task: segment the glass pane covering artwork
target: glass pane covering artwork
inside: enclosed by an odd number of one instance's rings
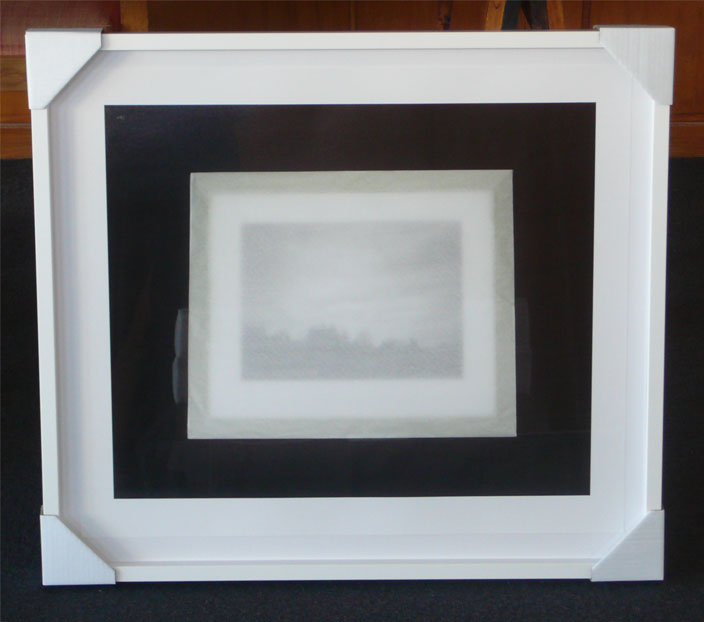
[[[107,229],[109,258],[114,488],[115,498],[218,498],[412,496],[582,495],[590,492],[595,109],[594,103],[519,104],[111,105],[105,108]]]
[[[265,438],[514,436],[516,431],[512,171],[319,171],[258,173],[194,173],[191,177],[190,295],[188,321],[188,438]]]

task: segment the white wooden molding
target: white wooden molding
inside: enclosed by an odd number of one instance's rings
[[[326,32],[234,33],[113,33],[102,35],[102,51],[193,50],[346,50],[461,49],[521,49],[598,48],[602,45],[597,31],[489,31],[467,32],[457,31],[453,32]]]
[[[663,429],[665,337],[667,229],[670,111],[669,106],[658,104],[653,107],[654,123],[652,153],[651,220],[650,229],[651,241],[649,262],[650,272],[649,312],[651,329],[649,339],[648,380],[647,459],[648,469],[647,473],[646,502],[648,511],[662,509]]]
[[[607,581],[655,581],[663,579],[664,571],[664,510],[649,511],[640,522],[630,531],[598,562],[592,568],[591,580],[596,582]]]
[[[115,566],[118,582],[162,581],[167,582],[190,581],[266,581],[299,580],[441,580],[567,579],[589,579],[590,565],[589,560],[497,560],[491,559],[477,560],[454,559],[450,560],[345,560],[287,561],[273,560],[233,562],[206,562],[127,564],[119,563]]]
[[[626,68],[658,104],[672,105],[673,96],[675,30],[671,27],[627,27],[621,26],[609,27],[597,26],[602,46],[625,68]]]
[[[55,515],[40,515],[42,565],[42,579],[43,585],[114,584],[116,580],[114,569],[109,565]]]
[[[34,184],[34,210],[36,261],[37,327],[38,333],[40,405],[41,428],[43,507],[47,514],[58,514],[60,506],[59,497],[59,454],[55,318],[54,247],[51,196],[51,186],[47,184]],[[49,130],[48,109],[32,110],[32,162],[34,179],[49,179],[51,172],[49,148]]]
[[[51,101],[102,46],[106,50],[133,49],[164,49],[162,36],[145,33],[115,37],[101,35],[101,29],[29,29],[26,34],[28,96],[30,109],[45,108]],[[599,43],[640,82],[658,103],[671,105],[673,88],[674,29],[670,27],[599,27]],[[424,39],[414,42],[416,46],[431,48],[464,47],[494,47],[497,43],[494,33],[454,33],[453,37],[444,33],[442,39],[430,32]],[[289,33],[277,36],[259,37],[255,41],[265,49],[289,48],[312,49],[328,47],[330,43],[324,33],[316,36],[308,33],[305,38]],[[404,48],[402,33],[380,35],[368,32],[367,36],[355,34],[346,38],[336,35],[337,47],[362,48]],[[501,40],[505,47],[567,47],[564,37],[557,33],[547,33],[542,39],[517,36],[508,41],[505,37]],[[252,35],[223,35],[218,38],[212,36],[203,49],[224,49],[251,48]],[[192,49],[200,35],[194,33],[177,38],[170,36],[168,49]],[[584,33],[582,47],[597,47],[596,42]]]
[[[45,108],[77,73],[94,55],[101,47],[101,29],[73,29],[69,30],[53,29],[44,29],[38,30],[30,29],[25,34],[27,81],[29,108],[33,110]]]

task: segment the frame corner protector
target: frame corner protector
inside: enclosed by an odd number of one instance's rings
[[[664,579],[664,509],[647,511],[642,519],[629,531],[625,533],[617,543],[592,567],[591,582],[622,581],[659,581]]]
[[[67,585],[107,585],[116,583],[116,574],[114,569],[77,535],[56,515],[46,514],[42,512],[40,518],[41,551],[42,565],[42,584],[46,586]]]
[[[653,99],[657,103],[669,106],[673,104],[675,39],[675,28],[668,26],[602,26],[598,25],[594,27],[599,33],[599,38],[602,46],[619,64],[623,66]]]
[[[28,101],[30,110],[45,109],[65,86],[102,47],[102,28],[86,28],[84,29],[29,29],[25,32]]]

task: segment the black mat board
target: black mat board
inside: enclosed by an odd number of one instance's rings
[[[522,495],[589,494],[594,149],[595,105],[583,104],[213,106],[106,106],[106,140],[115,492],[116,497],[188,497]],[[442,170],[447,169],[510,169],[514,170],[515,292],[517,305],[526,310],[528,321],[517,322],[517,378],[527,380],[517,395],[518,438],[411,439],[239,440],[186,441],[186,407],[174,404],[171,394],[174,323],[178,310],[188,306],[189,175],[193,172],[344,170]]]

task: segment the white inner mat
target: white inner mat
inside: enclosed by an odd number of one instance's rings
[[[192,173],[191,204],[188,357],[188,438],[311,438],[512,436],[516,434],[512,171],[346,171],[342,172]]]

